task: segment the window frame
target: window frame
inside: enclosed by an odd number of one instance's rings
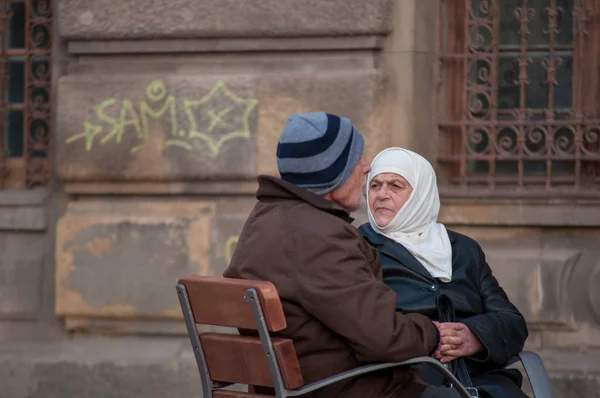
[[[0,37],[0,115],[2,119],[0,125],[0,189],[25,189],[48,186],[51,178],[51,167],[52,103],[52,59],[54,31],[53,18],[53,0],[0,0],[0,22],[3,33]],[[10,6],[17,3],[24,4],[25,24],[24,29],[23,48],[10,48],[8,40],[10,21],[13,16]],[[8,72],[8,61],[23,57],[23,103],[11,102],[8,96],[8,86],[11,78]],[[9,111],[22,111],[22,130],[19,137],[22,141],[22,156],[9,157],[7,145],[8,136],[12,132],[7,130]]]
[[[486,126],[488,132],[498,128],[498,117],[481,122],[468,117],[468,101],[469,63],[476,58],[469,51],[467,40],[470,26],[466,11],[472,6],[472,0],[439,0],[439,36],[436,103],[437,119],[436,144],[436,164],[442,197],[452,199],[554,199],[559,198],[600,199],[600,151],[593,149],[597,153],[589,163],[580,160],[579,149],[575,149],[576,154],[564,158],[574,163],[573,184],[556,187],[552,174],[548,175],[553,166],[547,164],[544,175],[545,181],[542,187],[529,184],[525,176],[524,165],[529,158],[519,148],[518,173],[510,176],[514,185],[506,189],[497,179],[491,166],[489,173],[471,174],[467,171],[467,160],[474,158],[468,155],[467,125],[476,130],[480,126]],[[593,0],[574,0],[579,13],[575,19],[575,34],[583,34],[582,38],[574,38],[573,63],[573,113],[576,120],[569,121],[569,126],[573,126],[573,147],[577,146],[586,127],[598,133],[600,125],[600,6],[594,6]],[[490,81],[497,77],[499,62],[499,19],[492,14],[499,12],[499,0],[480,0],[491,7],[492,16],[488,20],[492,32],[491,51],[484,54],[490,58]],[[523,140],[527,129],[536,124],[531,122],[526,114],[518,114],[513,123],[518,129],[517,139]],[[490,82],[490,113],[496,115],[498,110],[497,82]],[[487,156],[490,166],[502,159],[502,155],[493,149]],[[596,178],[589,184],[582,176],[581,167],[592,167],[590,174]],[[555,127],[556,120],[547,118],[537,123]],[[551,162],[553,149],[547,149],[546,163]],[[546,139],[555,139],[548,128]],[[555,0],[548,0],[549,6],[556,6]],[[496,139],[496,131],[487,138]],[[478,179],[484,181],[478,184],[472,182]],[[589,9],[593,9],[593,13],[585,13]]]

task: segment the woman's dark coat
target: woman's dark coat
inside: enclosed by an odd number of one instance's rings
[[[456,321],[464,323],[482,343],[485,351],[464,359],[474,385],[494,398],[526,396],[520,391],[522,376],[518,371],[503,369],[523,348],[528,332],[525,320],[516,307],[512,304],[492,273],[481,248],[476,241],[458,233],[448,230],[452,251],[453,274],[451,283],[444,283],[432,277],[417,259],[402,245],[375,232],[369,224],[360,227],[361,234],[378,250],[383,269],[384,282],[397,293],[397,310],[406,313],[418,312],[437,320],[436,297],[443,293],[452,300],[456,313]]]

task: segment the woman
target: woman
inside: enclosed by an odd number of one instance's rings
[[[368,179],[367,195],[369,223],[360,227],[361,232],[371,245],[378,249],[383,269],[385,283],[397,292],[397,311],[417,312],[430,316],[440,331],[440,344],[434,356],[443,362],[461,366],[481,395],[494,398],[527,397],[521,390],[522,375],[516,370],[503,369],[522,349],[528,334],[526,323],[520,312],[512,304],[494,277],[479,244],[468,237],[447,229],[437,221],[440,205],[435,173],[430,163],[419,154],[400,148],[389,148],[380,153],[373,161]],[[448,319],[440,319],[440,302],[449,302],[452,313]],[[422,369],[424,378],[431,383],[440,382],[429,369]]]

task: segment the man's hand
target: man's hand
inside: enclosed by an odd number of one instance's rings
[[[467,326],[462,323],[444,323],[434,322],[440,333],[440,343],[434,355],[435,359],[440,359],[441,363],[446,363],[463,356],[470,356],[484,350],[484,348],[480,341],[471,331]]]

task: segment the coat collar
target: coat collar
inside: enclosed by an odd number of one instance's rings
[[[351,217],[349,212],[337,204],[313,193],[305,189],[299,187],[293,184],[272,176],[262,175],[257,177],[259,186],[256,196],[259,201],[282,200],[299,200],[309,204],[318,209],[335,215],[351,223],[354,219]]]
[[[384,254],[396,260],[411,270],[428,279],[433,279],[431,275],[419,261],[401,244],[390,239],[385,236],[375,232],[369,223],[364,223],[359,229],[361,233],[369,243],[375,247]],[[450,241],[453,246],[456,239],[456,234],[448,229],[448,233]]]

